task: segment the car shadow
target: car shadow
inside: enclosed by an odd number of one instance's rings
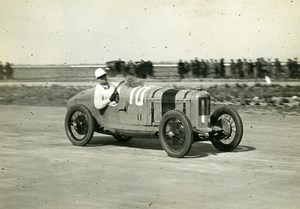
[[[198,143],[194,143],[190,151],[189,152],[185,157],[186,158],[200,158],[205,157],[211,155],[217,155],[223,153],[225,152],[223,152],[218,150],[210,143],[196,142]],[[254,147],[248,146],[244,146],[240,145],[233,151],[229,153],[238,153],[243,152],[254,151],[255,149]]]
[[[163,151],[163,149],[160,144],[159,139],[151,138],[146,138],[140,139],[134,138],[126,142],[120,142],[115,139],[111,136],[94,136],[94,137],[91,141],[86,147],[112,146],[118,146],[134,148],[140,149],[159,150]],[[191,149],[184,158],[201,158],[206,157],[210,155],[217,155],[225,152],[218,151],[210,142],[197,142],[193,144]],[[244,146],[240,145],[233,151],[230,153],[234,153],[247,152],[255,150],[255,148],[250,146]]]
[[[106,146],[111,145],[116,146],[120,146],[134,148],[142,149],[159,150],[163,150],[158,139],[152,138],[146,138],[140,139],[134,138],[126,142],[122,142],[118,141],[111,136],[95,136],[87,146],[86,144],[87,147]]]

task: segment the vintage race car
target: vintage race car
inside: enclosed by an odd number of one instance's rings
[[[227,152],[235,149],[239,144],[242,138],[243,132],[243,126],[242,121],[238,113],[232,108],[225,106],[217,109],[211,114],[210,96],[207,92],[193,89],[182,90],[149,85],[144,84],[134,77],[130,76],[115,87],[118,94],[117,101],[111,103],[107,108],[100,110],[96,109],[94,105],[94,88],[89,89],[79,93],[67,101],[67,111],[65,119],[65,128],[66,134],[69,139],[74,145],[83,146],[89,143],[93,136],[94,132],[111,135],[119,141],[125,142],[134,137],[142,138],[147,137],[159,138],[162,147],[170,157],[182,157],[188,153],[191,148],[193,143],[199,141],[210,141],[218,150]]]

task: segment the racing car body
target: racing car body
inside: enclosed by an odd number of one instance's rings
[[[122,81],[118,84],[116,90],[119,96],[117,102],[110,103],[105,109],[99,110],[94,107],[94,89],[89,89],[79,93],[67,101],[67,112],[65,120],[65,128],[67,136],[74,145],[86,145],[92,139],[94,132],[112,135],[119,141],[127,141],[134,137],[155,137],[160,139],[160,143],[169,156],[176,157],[182,157],[187,154],[194,142],[202,140],[210,140],[216,148],[222,151],[231,151],[237,147],[241,140],[243,133],[243,127],[241,119],[236,111],[228,107],[223,107],[218,109],[211,115],[210,95],[205,91],[190,89],[183,90],[149,85],[145,85],[136,79],[132,79]]]

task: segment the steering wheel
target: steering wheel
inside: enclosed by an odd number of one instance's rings
[[[116,94],[115,98],[115,102],[118,103],[119,103],[120,97],[119,98],[119,94],[116,90],[115,94]]]
[[[115,94],[115,102],[118,103],[120,99],[120,98],[119,94],[117,90],[120,85],[125,82],[127,81],[125,80],[122,81],[116,86],[114,91],[113,94]]]

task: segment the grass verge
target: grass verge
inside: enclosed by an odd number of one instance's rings
[[[205,90],[210,93],[213,106],[226,105],[234,106],[235,108],[240,109],[258,111],[273,111],[297,114],[300,114],[300,86],[263,85],[259,84],[252,86],[242,85],[244,84],[228,85],[216,85],[202,90]],[[43,106],[65,106],[68,99],[80,92],[88,88],[87,86],[64,86],[56,85],[40,87],[32,86],[0,86],[0,104],[5,105],[20,105]]]

